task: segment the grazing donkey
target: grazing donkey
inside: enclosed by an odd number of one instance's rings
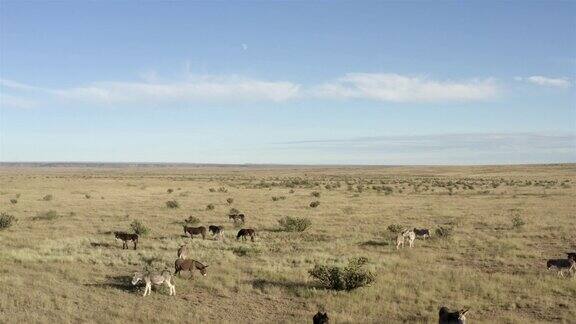
[[[313,317],[313,324],[324,324],[329,323],[329,318],[326,312],[322,313],[319,310]]]
[[[233,220],[234,223],[241,222],[241,223],[245,223],[245,215],[243,214],[231,214],[230,216],[229,214],[229,219]]]
[[[171,283],[172,276],[168,270],[163,270],[160,274],[156,273],[149,273],[145,274],[141,273],[136,273],[132,280],[132,284],[135,285],[142,280],[145,284],[145,288],[143,296],[149,295],[151,292],[151,285],[160,285],[164,284],[169,287],[170,291],[169,295],[175,295],[176,293],[175,289],[175,285]]]
[[[123,241],[123,249],[128,249],[128,241],[132,241],[134,245],[134,250],[136,250],[139,237],[138,234],[134,234],[123,232],[116,231],[115,233],[114,231],[115,237],[115,238]]]
[[[396,249],[400,249],[400,246],[404,247],[405,240],[407,239],[409,244],[410,249],[411,248],[413,247],[413,243],[416,237],[416,234],[411,230],[406,230],[398,234],[396,241]]]
[[[188,227],[185,225],[183,226],[185,235],[189,234],[191,239],[195,235],[201,235],[203,239],[206,239],[206,235],[207,231],[205,227],[204,226],[196,227]]]
[[[416,237],[425,239],[430,237],[430,233],[429,229],[420,229],[414,228],[413,231],[415,233]]]
[[[211,225],[210,225],[208,229],[212,234],[214,236],[218,235],[221,239],[223,236],[224,232],[224,228],[223,226]]]
[[[439,313],[439,324],[465,324],[466,322],[466,315],[469,310],[470,309],[463,309],[458,311],[452,312],[449,311],[448,308],[444,306],[440,308]]]
[[[553,268],[556,268],[558,272],[558,276],[560,276],[564,277],[564,272],[566,271],[569,273],[576,269],[576,259],[575,261],[570,255],[568,259],[549,259],[547,262],[547,269],[549,270]]]
[[[188,256],[188,249],[186,245],[182,245],[178,250],[177,255],[179,259],[186,259]]]
[[[247,228],[249,229],[240,229],[237,235],[237,239],[238,241],[241,237],[244,241],[248,238],[246,237],[249,236],[251,237],[251,241],[254,242],[255,237],[256,233],[254,229]]]
[[[174,275],[177,275],[179,272],[184,271],[189,271],[191,275],[190,276],[191,279],[193,276],[193,270],[195,269],[199,270],[202,275],[206,277],[206,269],[208,266],[201,263],[195,260],[190,259],[186,260],[178,258],[175,262],[175,271]]]

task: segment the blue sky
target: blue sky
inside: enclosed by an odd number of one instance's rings
[[[385,164],[475,164],[576,162],[576,2],[371,2],[151,2],[23,2],[0,0],[0,161],[112,161],[222,163]]]

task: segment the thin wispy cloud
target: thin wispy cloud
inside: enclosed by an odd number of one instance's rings
[[[34,108],[37,106],[37,102],[33,100],[16,96],[0,93],[0,105],[1,107],[5,107],[19,109],[27,109]]]
[[[554,78],[542,76],[530,76],[528,77],[515,77],[515,81],[522,81],[541,86],[549,87],[564,88],[568,88],[572,85],[571,81],[567,78]]]
[[[337,99],[362,99],[389,102],[462,102],[488,100],[496,97],[499,91],[497,84],[493,79],[462,81],[440,81],[422,77],[414,77],[396,74],[380,73],[350,73],[340,78],[320,85],[312,89],[312,95],[322,98]]]

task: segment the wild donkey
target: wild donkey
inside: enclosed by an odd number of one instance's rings
[[[452,312],[449,311],[447,307],[441,307],[439,311],[439,324],[465,324],[466,322],[466,315],[469,310],[470,309],[463,309],[458,311]]]
[[[190,278],[194,277],[193,276],[193,270],[195,269],[199,270],[202,275],[205,276],[207,275],[206,270],[208,266],[201,263],[197,261],[191,259],[187,260],[181,259],[180,258],[175,261],[175,271],[174,275],[177,275],[179,272],[184,271],[189,271],[190,273]]]
[[[190,238],[193,238],[194,235],[201,235],[203,239],[206,239],[206,229],[204,226],[196,227],[188,227],[185,225],[183,226],[185,235],[190,235]]]
[[[430,233],[429,229],[420,229],[414,228],[413,231],[415,233],[416,237],[425,239],[430,237]]]
[[[319,310],[313,317],[313,324],[325,324],[329,323],[329,318],[326,312],[322,313]]]
[[[138,234],[132,234],[124,232],[120,232],[116,231],[115,233],[114,231],[115,237],[115,238],[123,241],[123,249],[128,249],[128,241],[133,241],[134,246],[134,250],[136,250],[139,237]]]
[[[188,249],[186,245],[182,245],[178,250],[177,254],[178,258],[185,259],[188,257]]]
[[[211,232],[213,236],[218,236],[221,238],[223,238],[224,231],[224,227],[223,226],[211,225],[208,228],[210,232]]]
[[[558,272],[558,276],[560,276],[564,277],[564,272],[572,273],[575,269],[576,271],[576,259],[571,256],[570,255],[568,259],[549,259],[547,262],[547,269],[549,270],[553,268],[556,268]]]
[[[243,214],[231,214],[230,216],[229,214],[229,219],[233,220],[234,223],[240,223],[238,222],[245,223],[245,215]]]
[[[244,242],[247,238],[247,236],[250,236],[252,242],[254,242],[255,236],[256,234],[254,229],[240,229],[237,235],[237,239],[238,241],[241,237],[242,238]]]
[[[154,285],[160,285],[164,284],[169,287],[170,295],[176,295],[175,289],[175,285],[171,283],[172,276],[168,270],[163,270],[160,274],[156,273],[147,273],[149,274],[137,273],[135,274],[132,280],[132,284],[135,285],[142,280],[145,284],[145,288],[143,296],[149,295],[151,292],[151,287],[154,283]]]
[[[396,249],[400,249],[400,246],[404,247],[405,240],[407,239],[409,244],[410,249],[411,248],[413,247],[413,243],[416,237],[416,235],[413,230],[406,230],[398,234],[396,241]]]

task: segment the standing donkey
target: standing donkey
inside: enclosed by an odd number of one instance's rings
[[[164,284],[169,287],[170,292],[169,295],[175,295],[176,293],[175,289],[175,285],[171,283],[172,277],[171,273],[167,270],[165,270],[160,273],[149,273],[145,274],[141,273],[136,273],[132,280],[132,284],[135,285],[142,280],[145,284],[145,287],[143,296],[149,295],[151,292],[151,285],[160,285]]]
[[[412,248],[416,235],[414,231],[412,230],[406,230],[399,234],[398,235],[396,241],[396,247],[397,251],[400,247],[400,246],[404,247],[405,241],[407,238],[409,245],[409,247]]]

